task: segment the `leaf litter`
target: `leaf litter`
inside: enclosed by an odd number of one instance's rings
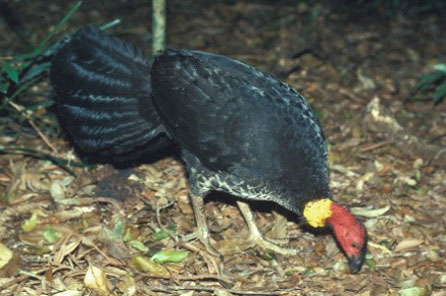
[[[430,26],[421,27],[424,33],[406,34],[404,38],[393,38],[406,26],[418,27],[415,22],[408,25],[400,20],[393,20],[391,33],[379,22],[364,27],[354,22],[342,21],[344,16],[318,5],[283,6],[280,10],[268,4],[239,2],[234,5],[219,3],[207,8],[191,3],[193,8],[173,16],[173,22],[185,24],[169,28],[173,47],[195,48],[230,55],[276,74],[288,73],[284,79],[306,96],[319,113],[330,146],[331,186],[336,199],[352,208],[369,230],[369,253],[363,270],[357,275],[349,275],[345,258],[329,235],[316,235],[306,231],[286,215],[259,207],[256,213],[257,224],[267,237],[277,239],[292,238],[288,245],[300,249],[298,256],[286,257],[249,247],[244,240],[248,233],[242,217],[234,203],[211,196],[206,206],[206,216],[211,229],[214,246],[224,254],[223,259],[210,256],[198,242],[182,242],[180,237],[194,231],[195,225],[184,167],[180,162],[170,157],[121,172],[105,164],[92,168],[71,167],[77,178],[47,160],[8,153],[0,154],[0,295],[85,295],[91,291],[99,295],[429,295],[446,295],[446,219],[446,173],[431,159],[409,157],[379,130],[371,131],[362,121],[368,103],[376,95],[403,127],[420,139],[437,139],[437,144],[445,146],[446,137],[438,138],[441,127],[445,125],[444,102],[427,111],[420,103],[401,104],[405,93],[395,94],[394,80],[407,91],[415,81],[414,73],[422,72],[427,59],[438,56],[442,43],[428,30],[444,27],[435,16],[427,16]],[[19,131],[15,138],[0,131],[0,146],[32,147],[44,152],[48,144],[39,137],[33,137],[17,128],[17,123],[2,119],[2,126]],[[61,136],[46,135],[59,157],[78,161],[69,142]],[[298,17],[313,8],[321,12],[305,35]],[[319,42],[320,53],[303,55],[297,59],[288,58],[311,40]],[[140,21],[142,12],[133,12],[128,21],[142,33],[147,30]],[[424,57],[420,52],[426,51],[417,34],[432,41]],[[81,25],[87,16],[75,15],[74,22]],[[399,72],[389,65],[403,63],[406,67]],[[6,34],[0,45],[12,43],[11,38]],[[48,96],[50,87],[42,85],[39,90]],[[29,6],[30,13],[41,4],[37,1]],[[228,39],[229,24],[236,24]],[[138,34],[130,33],[130,39],[138,40]],[[271,14],[277,22],[271,22]]]

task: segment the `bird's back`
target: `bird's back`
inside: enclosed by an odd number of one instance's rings
[[[303,197],[328,194],[328,176],[326,162],[327,153],[325,140],[319,124],[312,110],[299,93],[270,75],[227,57],[196,51],[182,51],[168,50],[154,60],[151,74],[153,96],[164,125],[171,135],[189,152],[196,156],[207,169],[246,180],[265,180],[274,186],[285,187]]]

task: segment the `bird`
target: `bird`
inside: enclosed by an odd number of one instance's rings
[[[345,207],[334,201],[329,186],[329,170],[327,162],[327,142],[316,114],[301,94],[285,83],[265,72],[226,56],[196,50],[180,49],[167,49],[157,54],[153,61],[147,60],[139,49],[92,26],[84,26],[53,57],[50,72],[50,78],[56,94],[57,107],[62,123],[79,149],[91,153],[102,153],[112,159],[127,160],[151,153],[173,143],[180,147],[182,160],[187,170],[191,201],[198,229],[189,237],[199,239],[211,254],[219,255],[210,242],[210,234],[204,214],[204,198],[213,191],[228,193],[229,198],[234,198],[247,224],[250,233],[248,239],[256,245],[286,255],[296,254],[296,250],[282,247],[262,235],[256,224],[248,202],[263,201],[273,202],[300,217],[305,224],[315,229],[328,228],[348,260],[351,273],[361,270],[367,251],[367,232],[363,224]]]

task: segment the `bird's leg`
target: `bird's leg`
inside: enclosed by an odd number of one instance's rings
[[[281,247],[263,237],[258,228],[255,222],[252,211],[247,203],[241,201],[237,201],[237,204],[247,224],[250,233],[249,240],[255,244],[265,249],[269,249],[277,253],[284,255],[294,255],[298,253],[298,250]]]
[[[217,257],[221,256],[210,243],[210,234],[209,229],[206,222],[206,218],[204,214],[204,204],[203,197],[192,194],[190,195],[194,212],[196,222],[197,226],[197,230],[195,232],[183,237],[183,240],[188,241],[188,240],[197,239],[205,246],[209,253]]]

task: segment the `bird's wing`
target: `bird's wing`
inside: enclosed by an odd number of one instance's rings
[[[300,95],[287,85],[267,74],[244,64],[226,57],[195,51],[180,51],[168,50],[156,58],[153,65],[151,75],[155,104],[159,109],[161,117],[170,134],[187,149],[199,158],[202,163],[211,169],[239,175],[243,177],[255,175],[259,177],[274,174],[280,177],[299,168],[312,165],[311,160],[319,157],[323,167],[326,155],[325,141],[320,127],[311,109]],[[313,155],[303,157],[297,153],[307,153],[309,149]],[[306,147],[316,145],[315,149]]]
[[[70,41],[57,52],[52,61],[51,70],[51,81],[55,89],[58,112],[62,121],[78,146],[85,152],[99,152],[105,155],[130,155],[134,152],[151,151],[150,142],[156,138],[154,147],[169,141],[157,138],[162,130],[159,117],[153,106],[150,94],[151,90],[150,81],[150,64],[143,56],[140,50],[133,46],[120,40],[109,36],[99,29],[90,26],[86,26],[73,35]]]

